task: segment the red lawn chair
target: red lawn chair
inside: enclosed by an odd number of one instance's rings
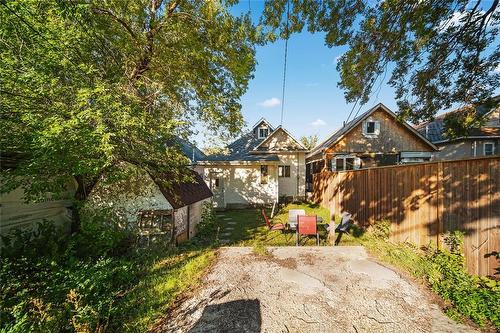
[[[319,234],[317,230],[317,219],[316,215],[312,216],[299,215],[297,218],[298,222],[297,228],[296,231],[296,247],[297,245],[298,247],[300,238],[302,235],[307,236],[312,236],[310,235],[316,236],[317,244],[319,247]]]
[[[285,225],[281,223],[279,223],[272,225],[271,224],[264,209],[262,209],[262,214],[266,223],[267,226],[269,230],[273,231],[275,230],[279,230],[283,231],[285,229]]]

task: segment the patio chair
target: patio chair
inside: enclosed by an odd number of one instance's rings
[[[300,241],[300,236],[315,236],[316,238],[317,245],[319,245],[319,234],[317,228],[317,215],[310,216],[300,215],[298,217],[298,222],[296,230],[296,246],[298,246]]]
[[[285,227],[285,225],[281,223],[279,223],[272,225],[270,222],[264,209],[262,209],[262,214],[268,228],[271,231],[279,230],[284,231]]]
[[[289,210],[288,217],[288,222],[290,229],[296,229],[297,223],[297,217],[300,215],[306,216],[305,210],[301,209],[291,209],[293,210]]]
[[[352,214],[348,213],[349,212],[345,212],[342,214],[342,218],[340,224],[336,227],[335,232],[338,232],[339,234],[335,242],[335,246],[339,244],[343,233],[345,233],[349,234],[349,228],[353,225],[352,220]]]

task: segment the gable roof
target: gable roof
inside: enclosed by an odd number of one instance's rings
[[[274,154],[265,153],[265,151],[260,151],[256,149],[265,141],[275,134],[280,129],[290,137],[302,147],[303,145],[294,138],[281,125],[275,129],[273,127],[265,118],[261,118],[252,128],[252,129],[227,146],[229,154],[210,155],[203,158],[203,161],[211,162],[250,161],[279,161],[279,157]],[[257,135],[255,135],[254,130],[262,123],[268,124],[272,132],[264,139],[259,139]],[[304,147],[304,151],[308,150]]]
[[[263,117],[261,117],[255,124],[252,128],[252,131],[256,129],[255,128],[259,126],[263,123],[264,123],[272,130],[270,131],[274,131],[274,127],[273,127],[268,120]]]
[[[254,148],[254,150],[257,150],[273,136],[281,130],[282,131],[296,143],[296,144],[301,148],[297,150],[302,150],[307,151],[307,148],[301,143],[297,140],[285,129],[281,125],[276,128],[276,129]]]
[[[349,122],[344,125],[343,127],[336,131],[329,137],[314,148],[312,150],[307,157],[313,156],[323,151],[340,140],[358,125],[366,119],[377,110],[383,110],[396,120],[398,116],[382,103],[379,103],[364,113],[358,116]],[[432,149],[437,150],[438,148],[432,143],[423,136],[414,128],[404,121],[400,123],[421,140],[426,144],[430,146]]]
[[[193,177],[193,182],[187,182],[187,181],[170,184],[170,179],[173,178],[166,174],[155,177],[151,176],[153,180],[158,186],[162,193],[175,210],[177,209],[211,197],[213,196],[213,194],[201,177],[197,172],[189,169],[188,174]]]
[[[435,142],[446,142],[451,140],[444,136],[444,121],[446,117],[452,114],[457,113],[465,109],[462,107],[442,114],[435,117],[434,120],[421,123],[415,126],[415,128],[418,132],[427,137],[427,139],[434,143]],[[472,136],[482,136],[489,137],[497,135],[495,130],[490,130],[482,131],[479,129],[472,129],[471,133],[469,133],[469,137]],[[496,109],[495,107],[489,108],[485,105],[479,105],[476,110],[479,116],[487,116],[491,113]],[[500,95],[498,95],[494,97],[492,99],[495,103],[500,103]],[[461,139],[459,138],[455,138],[452,140]]]

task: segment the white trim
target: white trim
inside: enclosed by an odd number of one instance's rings
[[[252,131],[262,123],[264,122],[264,123],[268,125],[268,126],[271,130],[271,132],[274,131],[274,127],[263,117],[262,117],[258,120],[257,124],[256,122],[252,128]]]
[[[251,161],[237,160],[233,160],[235,161],[201,161],[197,164],[200,166],[204,166],[215,167],[219,165],[260,165],[264,163],[266,164],[273,165],[277,165],[280,161],[259,160]]]
[[[489,141],[488,142],[484,142],[483,145],[483,155],[486,156],[491,156],[495,155],[495,151],[496,147],[495,146],[495,142]],[[486,145],[492,145],[492,154],[490,155],[486,155]]]
[[[269,130],[271,129],[268,127],[264,127],[260,126],[258,127],[257,128],[257,133],[258,139],[265,139],[269,137],[270,135]],[[266,131],[266,135],[261,136],[261,131]]]
[[[343,155],[337,155],[332,158],[330,162],[332,171],[337,172],[339,172],[357,170],[361,168],[361,158],[355,155],[347,154]],[[346,159],[354,159],[353,169],[346,170]],[[341,170],[337,170],[337,160],[343,160],[343,169]],[[334,161],[335,163],[335,168],[334,165]]]

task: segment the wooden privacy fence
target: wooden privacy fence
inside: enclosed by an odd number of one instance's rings
[[[355,221],[365,226],[375,221],[387,219],[392,222],[392,232],[391,239],[395,241],[407,241],[420,245],[434,244],[440,246],[442,235],[449,231],[460,230],[464,232],[464,250],[469,272],[478,275],[491,275],[499,265],[496,258],[496,253],[500,252],[500,156],[451,161],[444,161],[366,169],[337,173],[326,171],[316,174],[313,179],[313,198],[315,202],[329,208],[333,215],[346,211],[352,213]]]

